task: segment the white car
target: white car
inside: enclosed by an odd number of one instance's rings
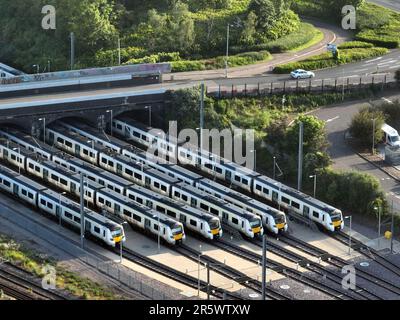
[[[315,77],[315,74],[313,72],[304,70],[302,69],[298,69],[291,72],[291,77],[295,79],[300,79],[311,78]]]

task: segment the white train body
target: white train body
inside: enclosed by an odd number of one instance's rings
[[[0,189],[9,193],[17,197],[27,203],[43,212],[62,220],[63,222],[76,228],[80,228],[81,224],[81,215],[79,205],[59,194],[25,177],[20,175],[9,169],[1,166],[0,169]],[[119,224],[88,209],[85,209],[84,218],[84,229],[86,234],[89,234],[110,246],[114,247],[119,243],[125,241],[125,235],[123,227]]]

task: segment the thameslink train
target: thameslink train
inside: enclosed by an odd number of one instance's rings
[[[95,141],[88,142],[86,139],[74,132],[70,133],[68,129],[58,125],[56,129],[52,126],[46,128],[46,135],[49,142],[66,151],[83,159],[82,154],[90,155],[91,162],[104,169],[114,173],[135,183],[150,189],[168,197],[172,198],[172,186],[178,184],[180,181],[148,167],[147,165],[133,161],[127,157],[119,154],[113,154],[113,151],[103,146],[99,146]],[[255,214],[247,212],[232,205],[226,204],[220,199],[215,199],[215,207],[218,203],[225,208],[218,211],[219,218],[224,220],[225,224],[229,220],[229,224],[240,232],[251,238],[258,235],[262,235],[264,231],[260,217]],[[260,227],[249,228],[250,224],[255,225],[261,224]],[[193,192],[201,192],[194,188]],[[212,211],[205,210],[213,214],[217,214]],[[243,220],[244,222],[239,224],[238,222]],[[190,203],[188,204],[196,206]]]
[[[158,153],[171,159],[175,159],[182,164],[197,168],[210,175],[265,199],[270,202],[280,206],[282,208],[303,216],[315,222],[324,228],[331,231],[342,230],[344,226],[344,221],[342,213],[340,210],[318,200],[294,189],[283,185],[276,181],[237,164],[221,158],[211,153],[203,151],[200,152],[196,146],[187,147],[186,141],[180,141],[173,137],[165,139],[162,135],[156,135],[148,128],[127,117],[118,117],[113,119],[112,128],[114,132],[122,136],[148,148],[157,148]]]
[[[121,199],[121,195],[105,188],[105,187],[87,179],[84,184],[84,199],[99,210],[105,210],[122,218],[131,224],[147,232],[157,235],[160,233],[160,237],[170,244],[180,243],[185,239],[185,235],[182,223],[176,221],[162,215],[157,214],[154,210],[134,202],[125,197]],[[21,146],[17,146],[14,142],[7,141],[3,138],[0,138],[0,158],[14,166],[53,185],[58,188],[75,196],[80,196],[80,177],[78,178],[78,174],[74,174],[62,167],[57,167],[55,163],[46,160],[28,150]]]
[[[86,138],[88,138],[104,147],[110,148],[117,153],[121,154],[141,165],[145,165],[173,178],[191,185],[216,197],[221,198],[234,205],[251,213],[255,213],[261,217],[264,227],[268,230],[276,234],[280,231],[287,231],[288,227],[285,214],[254,199],[245,196],[239,192],[228,189],[222,185],[204,178],[200,175],[172,163],[169,163],[164,160],[143,151],[125,142],[110,136],[83,123],[63,121],[57,123],[62,126]]]
[[[11,170],[6,167],[0,166],[0,190],[7,192],[39,210],[59,219],[76,229],[81,227],[81,217],[80,206],[76,203],[61,195]],[[114,221],[86,208],[84,214],[84,227],[85,233],[89,234],[110,246],[114,247],[121,242],[126,240],[123,226]]]

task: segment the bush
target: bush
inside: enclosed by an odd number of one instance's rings
[[[177,72],[196,71],[204,70],[206,69],[205,65],[203,61],[194,61],[186,60],[182,60],[180,61],[173,61],[171,64],[172,68],[172,72]]]
[[[370,146],[372,143],[373,127],[374,125],[372,119],[376,119],[375,122],[375,131],[374,129],[375,144],[382,140],[383,136],[382,130],[380,129],[385,122],[386,118],[385,114],[381,111],[377,110],[372,110],[366,106],[365,108],[361,109],[359,113],[354,116],[351,122],[350,128],[350,132],[353,138],[357,139],[362,146]]]
[[[350,42],[345,42],[339,45],[338,48],[339,49],[343,49],[360,48],[371,48],[375,46],[372,43],[359,41],[348,41]]]
[[[376,47],[372,48],[363,48],[343,49],[340,51],[340,55],[336,61],[331,53],[325,53],[307,58],[307,59],[296,62],[289,63],[280,65],[274,68],[274,73],[284,74],[285,73],[289,73],[296,69],[317,70],[336,66],[342,64],[350,63],[364,59],[383,55],[389,52],[389,50],[385,48],[379,48]]]

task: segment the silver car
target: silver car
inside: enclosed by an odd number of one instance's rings
[[[304,70],[302,69],[298,69],[291,72],[291,77],[295,79],[300,79],[311,78],[315,77],[315,74],[313,72]]]

